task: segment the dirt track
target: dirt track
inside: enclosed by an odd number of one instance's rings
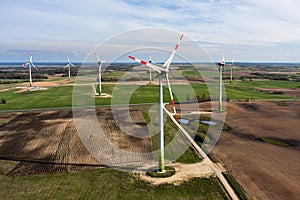
[[[300,113],[300,102],[286,102],[288,106],[279,106],[272,102],[254,102],[250,103],[227,103],[227,111],[226,124],[231,127],[230,133],[223,133],[213,151],[213,154],[227,167],[242,186],[253,199],[300,199],[300,142],[299,135],[300,125],[299,121]],[[265,143],[256,140],[257,137],[268,137],[282,140],[291,144],[296,145],[291,147],[283,147]]]
[[[15,160],[20,161],[14,168],[10,170],[9,174],[18,174],[23,175],[41,173],[49,173],[101,166],[101,163],[91,156],[82,143],[77,133],[73,120],[72,111],[67,111],[28,112],[24,113],[4,113],[0,115],[0,121],[6,121],[5,125],[0,126],[0,159]],[[139,138],[135,138],[127,135],[118,129],[113,120],[111,112],[108,108],[101,109],[101,115],[98,115],[98,119],[109,139],[116,145],[128,151],[145,153],[151,151],[151,140],[148,138],[143,139]],[[131,115],[141,115],[137,109],[131,109]]]

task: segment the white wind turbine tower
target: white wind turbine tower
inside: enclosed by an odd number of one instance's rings
[[[224,110],[222,108],[222,78],[223,68],[225,65],[224,52],[222,58],[222,59],[219,63],[218,61],[219,71],[219,111],[220,111]]]
[[[75,65],[71,63],[69,56],[67,56],[68,62],[66,66],[64,67],[67,68],[68,68],[68,80],[70,80],[70,69],[71,65],[73,67],[75,67]]]
[[[231,64],[231,68],[230,79],[230,83],[232,83],[233,76],[232,72],[233,74],[234,60],[232,57]]]
[[[29,83],[31,88],[33,86],[32,79],[32,72],[31,67],[32,67],[36,70],[34,71],[38,71],[37,67],[33,64],[32,59],[33,56],[31,55],[33,55],[31,51],[30,53],[30,57],[29,61],[25,64],[23,65],[24,67],[29,66]]]
[[[152,70],[153,69],[149,68],[149,82],[151,85],[152,81]],[[152,63],[152,59],[150,54],[149,57],[149,63]]]
[[[94,52],[95,57],[96,56],[98,64],[98,79],[99,93],[100,97],[102,93],[102,80],[101,82],[102,74],[101,70],[102,66],[102,63],[107,62],[109,61],[107,60],[101,60],[97,52]]]
[[[163,66],[155,65],[149,62],[147,62],[143,60],[138,59],[132,56],[128,56],[129,58],[146,66],[156,71],[159,75],[159,170],[160,174],[165,172],[164,159],[164,131],[163,112],[164,105],[163,102],[163,87],[162,78],[164,74],[165,76],[168,84],[168,88],[169,90],[172,103],[173,113],[176,117],[176,111],[173,96],[170,85],[169,78],[168,79],[169,68],[172,60],[179,46],[179,42],[183,39],[183,35],[181,35],[179,40],[174,49],[172,53],[165,63],[164,62]]]

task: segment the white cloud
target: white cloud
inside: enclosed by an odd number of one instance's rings
[[[255,51],[255,47],[263,53],[266,49],[272,50],[275,45],[278,50],[265,59],[276,59],[276,52],[286,52],[287,45],[299,41],[300,29],[300,15],[298,10],[300,2],[295,0],[277,1],[266,0],[262,1],[257,0],[249,1],[214,1],[182,0],[174,1],[170,0],[162,1],[157,0],[149,1],[115,0],[107,1],[83,0],[79,1],[61,0],[45,1],[47,0],[13,1],[6,0],[1,4],[0,23],[1,51],[13,49],[32,49],[66,51],[77,49],[81,52],[85,52],[96,44],[118,33],[141,27],[158,27],[174,29],[184,33],[197,40],[215,44],[206,46],[210,52],[217,54],[227,48],[229,53],[245,55],[241,52]],[[293,55],[300,50],[294,47],[289,52]],[[290,56],[289,59],[297,59]],[[251,57],[250,60],[258,57]]]

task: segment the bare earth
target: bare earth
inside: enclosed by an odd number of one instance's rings
[[[286,102],[288,106],[279,106],[272,102],[229,103],[227,105],[227,110],[226,123],[232,130],[228,133],[223,133],[212,152],[224,164],[226,169],[230,171],[250,196],[253,199],[300,199],[300,141],[299,136],[300,125],[299,121],[300,113],[300,102]],[[256,137],[266,137],[283,140],[295,146],[283,147],[258,141]]]
[[[21,175],[43,173],[51,173],[104,166],[99,162],[86,150],[79,137],[73,120],[72,110],[54,111],[34,112],[14,113],[2,113],[0,116],[0,121],[6,123],[0,127],[0,159],[3,163],[0,167],[0,175],[4,170],[6,174],[19,174]],[[142,153],[151,152],[152,148],[150,138],[136,138],[123,133],[117,126],[113,120],[110,109],[106,108],[97,111],[98,120],[107,136],[112,142],[120,148],[133,152],[138,152]],[[137,115],[141,117],[141,113],[136,109],[131,109],[131,116]],[[7,160],[16,161],[12,164],[8,164]],[[3,168],[4,164],[8,166]],[[122,110],[119,111],[122,115]]]
[[[186,164],[176,163],[168,165],[174,167],[176,171],[175,175],[172,176],[167,178],[153,178],[148,176],[144,174],[139,174],[142,179],[147,181],[155,185],[163,184],[167,183],[171,183],[175,185],[179,185],[185,181],[196,177],[206,177],[214,176],[214,171],[207,165],[203,162],[199,162],[201,163],[190,164]]]

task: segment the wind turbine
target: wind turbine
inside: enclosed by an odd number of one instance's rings
[[[100,97],[102,93],[102,83],[101,79],[102,77],[101,73],[102,63],[104,62],[108,62],[108,60],[101,60],[97,52],[94,52],[95,57],[96,56],[98,64],[98,77],[99,93]]]
[[[70,69],[71,65],[73,67],[75,67],[75,65],[71,63],[69,56],[67,56],[68,60],[68,62],[66,66],[64,67],[67,68],[68,68],[68,80],[70,80]]]
[[[233,73],[232,75],[233,72],[234,60],[232,57],[231,64],[231,70],[230,79],[230,83],[232,83]]]
[[[30,57],[29,61],[25,64],[23,65],[24,67],[29,66],[29,83],[31,88],[33,86],[32,81],[32,72],[31,67],[32,67],[36,70],[34,71],[38,71],[37,67],[33,64],[32,59],[33,56],[31,55],[33,55],[31,51],[30,53]]]
[[[220,111],[224,110],[222,108],[222,78],[223,68],[225,65],[224,52],[222,58],[222,59],[219,63],[218,61],[219,71],[219,111]]]
[[[173,96],[170,85],[169,78],[168,79],[169,68],[172,60],[179,46],[179,42],[183,39],[183,35],[181,35],[172,53],[165,63],[164,62],[163,66],[155,65],[149,62],[147,62],[143,60],[138,59],[132,56],[127,56],[131,59],[144,65],[145,65],[151,69],[155,70],[159,75],[159,171],[157,172],[163,173],[165,172],[164,161],[164,131],[163,112],[164,105],[163,102],[163,87],[162,78],[164,74],[165,76],[168,84],[168,88],[169,90],[172,103],[173,113],[176,117],[176,111]]]
[[[151,85],[152,81],[152,70],[153,69],[149,68],[149,82]],[[152,59],[150,54],[149,57],[149,63],[152,63]]]

